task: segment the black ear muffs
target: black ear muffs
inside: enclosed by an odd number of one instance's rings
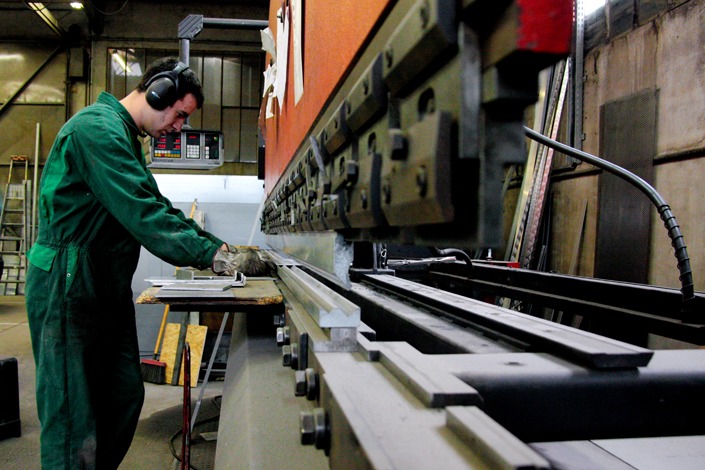
[[[153,109],[161,111],[174,104],[178,95],[179,83],[179,75],[185,70],[189,68],[186,64],[179,62],[173,70],[159,73],[152,77],[146,84],[146,99],[148,103]]]

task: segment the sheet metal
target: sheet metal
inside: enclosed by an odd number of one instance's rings
[[[349,288],[351,284],[349,276],[349,268],[353,260],[353,244],[345,241],[340,234],[330,231],[315,233],[309,233],[304,235],[294,234],[287,234],[266,237],[269,246],[295,258],[300,262],[322,274],[329,280],[345,288]]]

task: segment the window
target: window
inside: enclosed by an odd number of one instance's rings
[[[224,161],[229,162],[247,162],[255,163],[257,159],[257,125],[261,96],[264,53],[197,53],[192,51],[189,65],[198,75],[203,86],[205,98],[203,107],[192,114],[188,121],[191,127],[197,129],[219,130],[223,132],[225,148]],[[176,51],[109,48],[108,53],[108,73],[107,90],[120,100],[136,87],[146,67],[158,58],[170,55],[179,55]]]

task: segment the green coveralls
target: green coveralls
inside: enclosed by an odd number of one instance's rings
[[[138,261],[141,245],[162,260],[178,266],[210,267],[215,252],[223,242],[200,228],[161,195],[144,159],[136,125],[126,109],[111,95],[102,92],[96,103],[80,111],[62,127],[54,143],[42,176],[39,205],[39,238],[28,253],[29,265],[26,284],[26,302],[36,366],[37,404],[41,428],[41,459],[43,469],[117,468],[130,446],[144,398],[131,283]]]

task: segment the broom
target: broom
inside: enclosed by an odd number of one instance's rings
[[[144,381],[157,384],[166,384],[166,363],[158,360],[159,350],[165,329],[167,317],[169,312],[169,303],[165,307],[161,324],[152,359],[141,359],[141,374]],[[193,218],[197,205],[197,199],[195,199],[191,206],[189,218]],[[175,270],[179,270],[178,266]]]
[[[144,382],[159,384],[166,384],[166,363],[158,360],[158,353],[166,324],[166,320],[169,312],[169,306],[168,303],[165,307],[161,324],[152,359],[141,359],[141,374]]]
[[[165,329],[167,317],[169,312],[169,303],[165,307],[161,324],[152,359],[141,359],[141,374],[144,381],[157,384],[166,384],[166,363],[158,360],[159,350]],[[197,205],[197,199],[195,199],[191,206],[189,218],[193,218]],[[178,271],[178,267],[175,269]]]

